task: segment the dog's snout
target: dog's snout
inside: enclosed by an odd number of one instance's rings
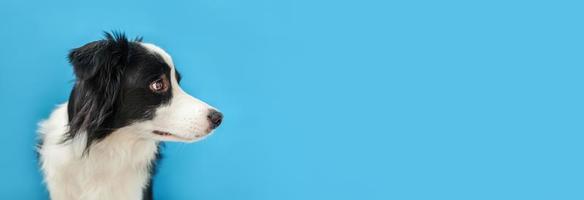
[[[217,111],[213,109],[209,110],[209,113],[207,117],[210,123],[211,129],[215,129],[217,127],[221,124],[223,118],[223,114],[222,113]]]

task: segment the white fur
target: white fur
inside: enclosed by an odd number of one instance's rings
[[[132,124],[117,130],[98,143],[92,145],[87,155],[82,155],[86,143],[85,134],[80,134],[73,139],[63,143],[64,136],[68,129],[67,103],[59,105],[53,112],[48,119],[39,124],[39,133],[43,144],[38,151],[40,155],[41,166],[52,200],[133,200],[142,199],[142,189],[147,186],[149,177],[149,168],[157,152],[158,141],[171,141],[194,142],[202,139],[211,132],[207,118],[209,110],[214,108],[184,92],[179,86],[174,73],[175,69],[170,56],[154,44],[141,44],[153,53],[161,55],[171,68],[171,81],[173,96],[170,103],[157,109],[154,119]],[[152,134],[153,129],[172,133],[174,137],[166,137]]]

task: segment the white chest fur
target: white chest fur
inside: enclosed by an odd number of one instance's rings
[[[143,189],[147,186],[150,174],[149,169],[153,160],[155,159],[158,148],[157,142],[139,137],[138,133],[129,129],[119,129],[100,142],[93,145],[87,154],[83,155],[86,140],[82,134],[74,139],[63,143],[62,141],[67,130],[67,103],[57,107],[48,119],[40,123],[39,131],[43,144],[38,150],[39,151],[42,170],[45,176],[45,180],[52,200],[66,200],[71,199],[80,200],[107,199],[111,200],[122,199],[126,200],[141,199]]]

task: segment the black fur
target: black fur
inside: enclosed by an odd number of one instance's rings
[[[156,157],[149,167],[149,172],[150,176],[149,177],[148,184],[143,190],[143,200],[152,200],[153,198],[153,178],[157,171],[157,163],[163,158],[161,153],[161,149],[164,148],[164,144],[162,143],[160,143],[157,148],[158,149],[157,152]]]
[[[69,55],[69,60],[73,67],[76,81],[70,96],[68,105],[69,131],[63,141],[70,140],[83,132],[87,134],[85,153],[89,151],[91,145],[100,141],[116,130],[137,121],[152,119],[154,115],[154,109],[160,105],[168,103],[172,96],[172,84],[166,93],[154,93],[149,88],[150,83],[164,75],[170,81],[170,68],[159,55],[151,53],[137,42],[143,40],[139,38],[133,41],[129,41],[124,34],[114,32],[113,34],[105,33],[105,38],[72,50]]]

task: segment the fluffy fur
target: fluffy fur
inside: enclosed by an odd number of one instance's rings
[[[152,44],[143,43],[140,38],[131,42],[122,34],[106,34],[105,38],[72,50],[69,55],[69,60],[73,67],[76,79],[69,101],[58,106],[48,118],[39,124],[39,133],[41,141],[38,149],[41,167],[52,200],[63,200],[76,199],[91,200],[106,199],[111,200],[152,199],[151,179],[161,141],[195,142],[209,135],[222,122],[222,115],[214,108],[184,92],[179,86],[180,76],[174,65],[170,56],[163,50]]]

